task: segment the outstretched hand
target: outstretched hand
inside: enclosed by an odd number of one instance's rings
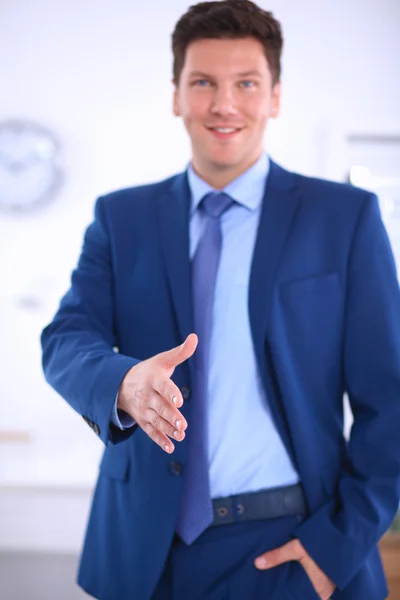
[[[171,379],[176,367],[192,356],[196,349],[198,341],[197,335],[193,333],[188,336],[183,344],[170,350],[163,352],[137,364],[126,374],[119,391],[117,407],[127,412],[155,443],[168,453],[172,453],[175,448],[169,437],[179,442],[184,439],[187,426],[186,420],[178,409],[182,407],[184,401],[180,389]]]

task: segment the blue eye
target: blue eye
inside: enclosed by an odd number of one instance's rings
[[[248,88],[253,86],[254,84],[254,82],[249,80],[245,80],[239,83],[243,87]]]
[[[209,84],[209,81],[205,79],[198,79],[200,80],[196,80],[193,85],[195,85],[201,87],[207,87],[205,86]]]

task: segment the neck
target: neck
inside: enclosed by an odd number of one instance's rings
[[[192,166],[197,175],[203,179],[208,184],[215,189],[220,190],[224,188],[253,166],[259,159],[262,153],[262,151],[258,156],[247,162],[236,166],[228,166],[224,167],[219,165],[204,165],[193,157],[192,160]]]

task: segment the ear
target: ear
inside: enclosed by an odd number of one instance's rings
[[[178,89],[175,83],[174,82],[173,102],[173,112],[174,116],[178,117],[181,116],[181,113],[179,104]]]
[[[272,92],[271,106],[270,117],[272,118],[276,118],[278,117],[280,112],[281,94],[281,84],[282,83],[278,82],[274,85]]]

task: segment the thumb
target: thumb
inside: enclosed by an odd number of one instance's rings
[[[161,360],[162,364],[165,368],[174,368],[182,363],[193,355],[196,349],[198,342],[198,338],[196,334],[192,333],[186,339],[183,344],[170,350],[163,352],[158,355]]]
[[[286,562],[297,560],[301,559],[304,553],[301,549],[302,548],[297,539],[293,539],[282,546],[266,552],[258,557],[255,561],[255,567],[262,569],[266,569],[277,566]]]

